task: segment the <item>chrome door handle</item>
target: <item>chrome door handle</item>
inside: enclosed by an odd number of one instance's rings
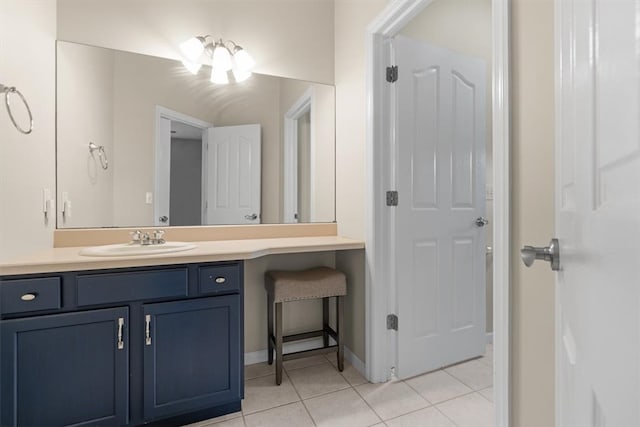
[[[164,215],[160,217],[159,216],[159,221],[163,223],[169,222],[168,221],[168,216]]]
[[[489,222],[486,218],[482,217],[478,217],[474,222],[477,227],[483,227],[489,223]]]
[[[521,257],[526,267],[530,267],[536,259],[549,261],[551,265],[551,269],[554,271],[560,271],[560,262],[559,243],[557,238],[552,238],[548,247],[542,247],[524,246],[521,250]]]
[[[254,213],[249,215],[249,214],[244,216],[245,219],[250,220],[256,220],[258,217],[259,216],[255,213]]]

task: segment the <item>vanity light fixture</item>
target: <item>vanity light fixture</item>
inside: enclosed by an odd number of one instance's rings
[[[251,71],[255,64],[254,59],[240,46],[230,40],[225,42],[221,39],[215,40],[209,35],[204,36],[196,36],[182,43],[180,48],[184,56],[183,61],[183,65],[193,74],[197,74],[201,67],[201,61],[203,56],[209,60],[212,68],[210,81],[216,84],[229,84],[228,71],[232,71],[235,81],[240,82],[247,79],[252,75]]]

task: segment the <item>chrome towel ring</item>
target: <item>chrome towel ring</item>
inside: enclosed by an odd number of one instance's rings
[[[90,142],[89,145],[89,149],[91,154],[93,155],[93,152],[96,151],[98,152],[98,156],[100,160],[101,165],[104,170],[108,170],[108,159],[103,145],[98,146],[92,142]]]
[[[33,116],[27,101],[20,91],[15,88],[17,87],[11,87],[0,84],[0,92],[4,92],[5,98],[5,103],[6,109],[11,121],[18,131],[24,134],[30,134],[33,130]],[[26,109],[29,116],[29,128],[26,130],[21,127],[16,121],[14,117],[11,109],[10,94],[17,94],[22,101]]]

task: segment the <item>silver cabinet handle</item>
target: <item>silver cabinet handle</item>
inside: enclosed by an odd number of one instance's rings
[[[150,329],[151,317],[148,313],[146,316],[145,314],[145,345],[149,346],[152,342],[150,333]]]
[[[215,280],[216,283],[219,284],[224,284],[226,282],[226,278],[224,277],[216,277]]]
[[[489,223],[489,222],[486,218],[482,217],[478,217],[474,222],[477,227],[483,227]]]
[[[551,265],[551,269],[554,271],[560,271],[560,262],[559,243],[557,238],[552,238],[548,247],[542,247],[524,246],[521,250],[521,257],[526,267],[530,267],[534,262],[536,260],[542,260],[549,261]]]
[[[123,333],[124,323],[124,318],[120,317],[119,319],[118,317],[118,323],[117,344],[117,349],[120,350],[124,349]]]
[[[25,294],[20,297],[22,301],[26,301],[26,302],[35,300],[37,297],[37,293],[28,293],[26,294]]]
[[[244,218],[248,220],[255,220],[259,217],[258,216],[256,213],[252,213],[252,214],[245,215]]]

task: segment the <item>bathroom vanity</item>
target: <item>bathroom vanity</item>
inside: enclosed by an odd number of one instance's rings
[[[40,425],[136,425],[147,424],[182,425],[241,410],[243,396],[244,334],[244,260],[275,254],[363,249],[363,242],[330,235],[299,237],[196,241],[188,238],[190,230],[171,229],[171,233],[191,242],[197,247],[189,251],[145,256],[89,257],[80,255],[82,246],[50,248],[0,265],[0,426]],[[90,237],[108,243],[121,241],[127,230],[98,230]],[[70,232],[73,241],[79,241],[74,232]],[[335,224],[328,230],[335,233]]]
[[[166,266],[92,270],[3,277],[0,284],[1,300],[1,373],[2,379],[0,424],[4,426],[25,425],[135,425],[159,421],[165,424],[182,424],[240,410],[240,403],[243,396],[243,262],[182,264]]]

